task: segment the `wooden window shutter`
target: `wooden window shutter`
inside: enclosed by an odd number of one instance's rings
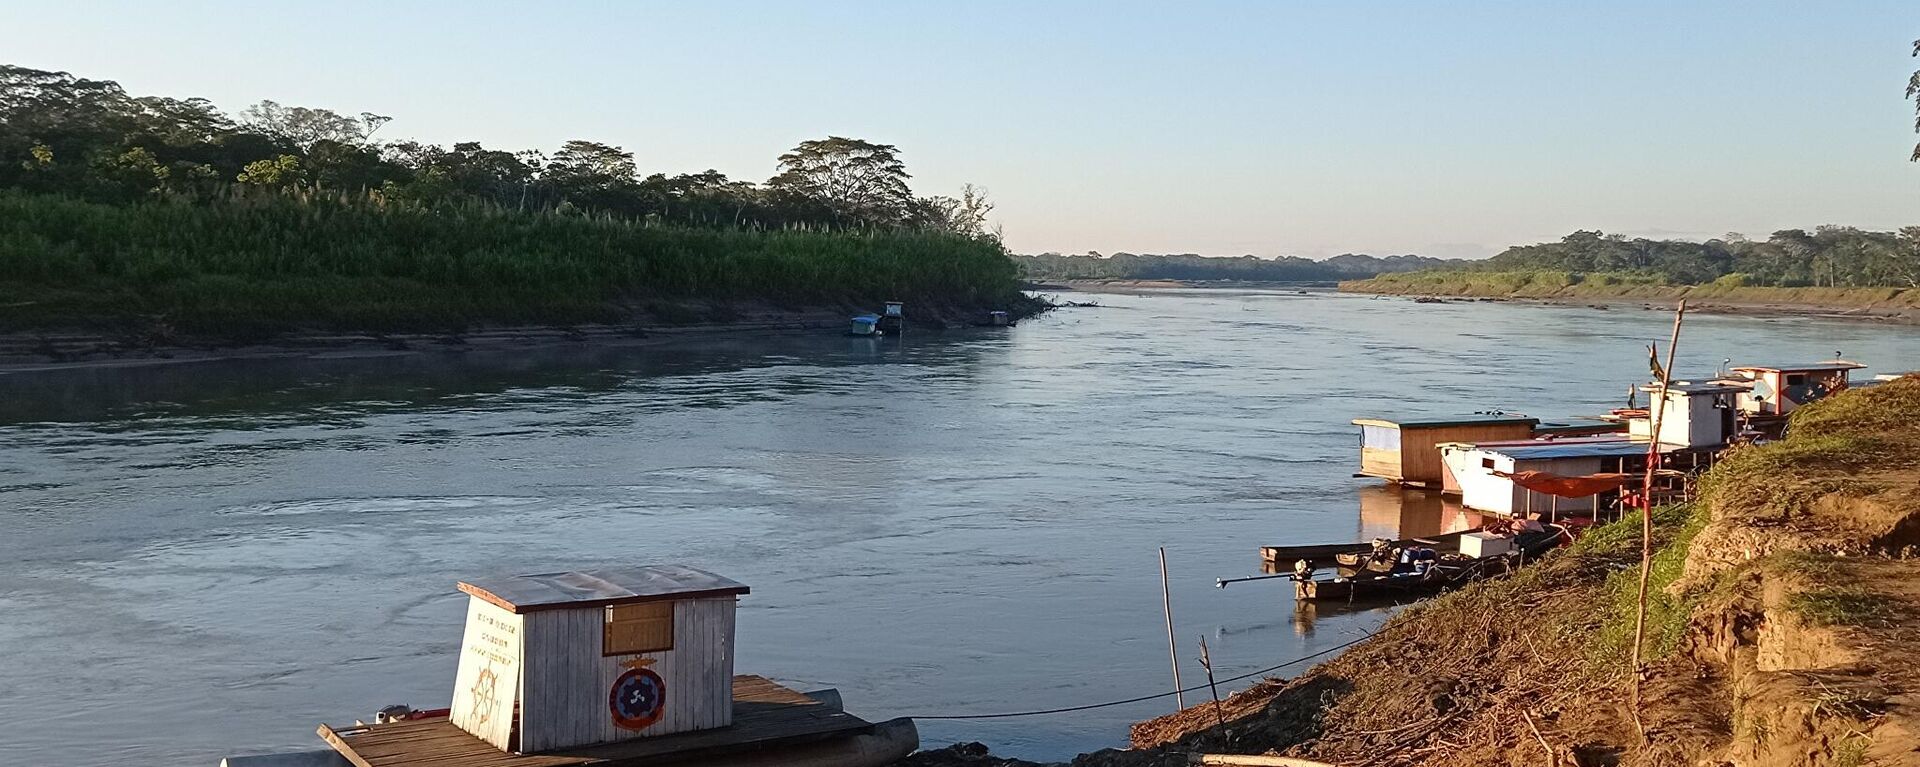
[[[664,601],[606,607],[603,640],[603,656],[610,656],[673,650],[674,622],[674,602]]]

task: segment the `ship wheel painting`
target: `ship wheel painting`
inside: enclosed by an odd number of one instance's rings
[[[648,668],[631,668],[618,677],[612,687],[610,694],[610,707],[614,724],[622,729],[633,730],[642,730],[658,722],[665,710],[666,685],[660,675]]]

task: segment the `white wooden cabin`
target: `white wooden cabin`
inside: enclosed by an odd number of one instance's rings
[[[1666,387],[1663,400],[1660,384],[1645,384],[1638,388],[1652,397],[1648,416],[1638,416],[1628,420],[1628,436],[1639,439],[1653,438],[1652,414],[1665,403],[1661,413],[1659,440],[1662,444],[1693,448],[1724,446],[1739,434],[1739,398],[1752,390],[1753,383],[1745,381],[1724,380],[1703,382],[1673,381]]]
[[[454,725],[504,751],[530,753],[724,727],[732,724],[735,611],[738,596],[750,592],[743,584],[691,567],[664,565],[525,575],[461,582],[458,588],[470,595],[466,630],[456,677],[451,717]]]
[[[1785,416],[1805,404],[1848,388],[1850,371],[1867,367],[1858,363],[1837,359],[1830,362],[1736,366],[1731,369],[1734,376],[1752,381],[1751,390],[1739,398],[1739,407],[1747,413],[1764,416]]]
[[[1646,441],[1625,439],[1616,436],[1543,441],[1533,440],[1496,443],[1452,443],[1440,446],[1443,459],[1459,485],[1462,504],[1472,510],[1514,516],[1594,511],[1595,498],[1566,498],[1530,490],[1505,477],[1494,475],[1496,471],[1509,474],[1525,471],[1542,471],[1567,477],[1620,471],[1624,464],[1636,461],[1643,466],[1648,447]]]

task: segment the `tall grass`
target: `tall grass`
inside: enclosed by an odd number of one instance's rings
[[[1021,300],[1017,268],[996,243],[914,231],[830,232],[686,228],[551,212],[521,212],[475,206],[433,209],[385,203],[377,198],[298,198],[272,193],[235,194],[210,203],[154,201],[115,205],[15,192],[0,192],[0,330],[153,326],[197,333],[264,333],[292,329],[431,330],[487,323],[572,323],[619,320],[651,302],[665,300],[761,301],[784,306],[825,306],[893,300],[957,307],[1006,307]]]

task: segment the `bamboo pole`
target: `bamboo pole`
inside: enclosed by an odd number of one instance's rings
[[[1650,436],[1641,502],[1642,530],[1642,557],[1638,588],[1634,637],[1631,653],[1632,678],[1630,687],[1632,712],[1636,727],[1644,740],[1645,728],[1639,714],[1640,687],[1643,674],[1642,658],[1653,545],[1652,516],[1654,482],[1659,460],[1660,434],[1664,413],[1668,405],[1667,396],[1687,303],[1682,299],[1676,308],[1666,363],[1650,406]]]
[[[1160,572],[1163,595],[1163,610],[1165,617],[1167,635],[1169,643],[1169,650],[1177,704],[1181,710],[1185,708],[1182,682],[1179,667],[1173,620],[1170,603],[1170,592],[1166,556],[1164,547],[1159,547]]]
[[[1211,662],[1209,649],[1204,634],[1199,639],[1201,648],[1200,660],[1206,673],[1218,725],[1224,727],[1226,723],[1224,716],[1224,711],[1215,680],[1215,676]]]

